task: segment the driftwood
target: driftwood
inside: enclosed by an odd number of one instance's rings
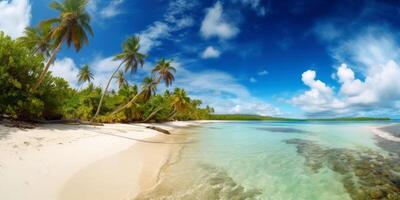
[[[35,125],[27,122],[19,121],[8,119],[0,119],[0,124],[1,124],[7,127],[13,127],[25,129],[32,129],[36,127]]]
[[[146,128],[158,131],[159,132],[166,134],[169,134],[167,135],[171,134],[169,131],[158,127],[152,126],[147,126]]]

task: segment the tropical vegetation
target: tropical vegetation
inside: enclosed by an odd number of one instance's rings
[[[174,120],[184,120],[207,119],[214,110],[207,106],[203,107],[201,101],[189,97],[184,89],[178,88],[171,88],[175,79],[176,70],[172,65],[172,60],[161,58],[141,83],[133,84],[129,82],[129,75],[134,75],[137,70],[145,65],[145,60],[149,56],[140,52],[140,38],[136,36],[128,37],[122,46],[121,52],[114,56],[114,60],[120,62],[108,79],[104,88],[96,84],[96,78],[90,65],[82,65],[76,78],[80,89],[72,87],[62,78],[53,76],[49,69],[63,45],[68,47],[73,46],[77,52],[89,42],[88,35],[95,35],[90,25],[90,17],[86,9],[88,0],[65,0],[61,2],[51,2],[50,7],[60,13],[58,17],[42,21],[37,27],[27,27],[23,36],[14,40],[0,31],[0,117],[7,117],[19,120],[33,121],[71,119],[77,119],[83,121],[110,122],[154,122]],[[158,86],[162,83],[168,88],[161,91]],[[114,81],[118,87],[109,88]]]

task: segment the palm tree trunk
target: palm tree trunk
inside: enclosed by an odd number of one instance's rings
[[[64,38],[63,38],[54,50],[49,60],[46,65],[44,70],[40,75],[38,80],[34,86],[33,88],[32,86],[31,92],[37,91],[36,90],[40,85],[43,81],[47,73],[50,66],[54,61],[56,57],[57,54],[61,48],[64,41]]]
[[[161,110],[163,109],[163,106],[160,106],[160,107],[156,109],[144,120],[143,121],[143,122],[147,122],[151,119],[153,119],[151,118]]]
[[[110,115],[111,116],[112,116],[120,112],[124,109],[130,106],[131,104],[135,102],[138,97],[142,92],[143,91],[139,92],[129,101],[129,102],[113,111]],[[157,81],[157,84],[160,83],[161,79],[161,77],[159,77]]]
[[[167,120],[171,119],[177,114],[177,110],[175,108],[172,113],[168,116]]]
[[[121,63],[115,71],[113,72],[108,81],[106,87],[105,87],[102,95],[96,112],[92,119],[91,118],[90,122],[93,122],[96,118],[100,111],[102,104],[104,98],[106,94],[110,84],[112,80],[116,73],[117,73],[124,62],[121,62]]]
[[[120,112],[124,109],[128,107],[133,103],[135,102],[138,97],[141,93],[142,92],[138,93],[126,104],[118,108],[111,113],[110,116],[112,116]]]

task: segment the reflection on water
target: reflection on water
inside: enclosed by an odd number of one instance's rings
[[[318,199],[329,200],[400,199],[400,160],[398,154],[400,147],[399,143],[387,145],[377,138],[369,131],[369,127],[377,124],[329,123],[276,123],[254,122],[237,122],[233,123],[221,123],[209,124],[202,128],[198,128],[192,133],[186,134],[197,143],[182,145],[181,151],[177,151],[169,164],[165,166],[160,174],[161,179],[155,187],[139,195],[136,199],[220,199],[225,200],[238,199],[260,199],[283,200],[291,199],[308,200]]]

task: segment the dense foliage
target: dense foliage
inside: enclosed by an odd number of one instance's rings
[[[183,89],[175,89],[173,93],[166,91],[162,94],[157,94],[157,86],[163,82],[167,87],[172,85],[175,79],[174,74],[176,70],[171,64],[171,60],[161,59],[154,67],[148,77],[144,78],[141,86],[131,85],[125,78],[126,72],[135,73],[144,63],[147,55],[140,52],[140,38],[136,36],[131,36],[123,43],[121,52],[114,56],[114,60],[120,62],[108,80],[104,90],[92,84],[94,76],[88,65],[82,66],[77,77],[78,83],[82,86],[79,90],[70,87],[64,79],[52,76],[49,67],[53,64],[57,54],[65,43],[67,47],[74,46],[76,51],[80,50],[84,44],[88,44],[88,34],[93,35],[93,31],[90,25],[90,17],[87,11],[88,0],[64,0],[60,2],[51,2],[50,7],[59,13],[57,17],[42,21],[37,27],[27,27],[22,37],[14,40],[0,32],[0,117],[8,116],[15,119],[35,121],[46,119],[76,119],[106,122],[154,121],[204,119],[213,111],[210,107],[200,108],[201,101],[190,99]],[[116,81],[119,86],[118,90],[109,92],[108,89],[112,81]],[[86,82],[88,87],[81,88]]]
[[[73,89],[70,89],[67,82],[60,78],[55,78],[48,74],[44,80],[43,85],[35,93],[31,93],[30,90],[31,86],[35,83],[37,76],[42,72],[44,58],[40,55],[36,55],[31,53],[30,49],[23,44],[13,40],[0,31],[0,103],[0,113],[8,115],[14,118],[25,119],[35,119],[46,118],[48,119],[59,118],[63,116],[62,106],[67,99],[68,94]]]
[[[44,69],[45,54],[37,54],[32,51],[32,45],[12,39],[0,32],[0,84],[1,88],[0,99],[0,113],[16,119],[35,121],[45,119],[74,119],[89,120],[94,116],[102,94],[102,89],[93,85],[91,82],[93,78],[88,65],[83,66],[77,78],[82,83],[88,83],[86,86],[79,90],[71,88],[64,79],[52,76],[50,72],[46,73],[46,77],[40,86],[33,93],[30,89]],[[134,85],[129,85],[125,78],[122,72],[112,80],[118,81],[119,89],[105,94],[103,108],[100,112],[97,121],[108,122],[155,121],[180,120],[205,119],[212,111],[210,107],[200,108],[201,102],[198,100],[191,100],[182,89],[177,89],[173,92],[167,91],[161,94],[156,94],[157,81],[150,78],[146,78],[141,87]],[[134,96],[138,96],[137,100],[133,103],[114,115],[110,115],[111,112],[130,101]],[[144,91],[149,87],[150,93]],[[151,87],[145,83],[149,80],[153,80],[148,83]]]

